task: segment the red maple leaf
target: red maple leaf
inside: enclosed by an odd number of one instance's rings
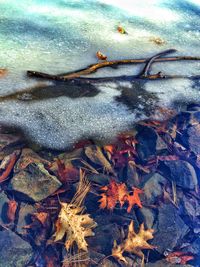
[[[111,180],[111,181],[107,186],[101,187],[101,190],[105,192],[101,194],[101,199],[99,200],[101,209],[105,209],[106,208],[110,210],[113,210],[117,204],[118,203],[119,203],[121,208],[125,203],[129,203],[128,204],[127,212],[130,212],[134,205],[138,205],[141,209],[142,208],[142,204],[139,197],[139,194],[143,192],[142,190],[137,188],[133,188],[133,192],[130,194],[125,183],[118,183],[114,180]]]
[[[183,265],[187,264],[187,262],[194,259],[194,256],[190,255],[186,255],[188,254],[185,252],[180,251],[176,251],[176,252],[169,253],[166,258],[167,261],[173,264],[177,264],[176,263]]]

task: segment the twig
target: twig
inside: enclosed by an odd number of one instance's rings
[[[148,73],[149,65],[150,67],[153,62],[167,62],[185,60],[200,60],[200,57],[182,56],[171,57],[157,58],[159,54],[155,55],[157,56],[152,57],[149,59],[127,59],[121,60],[105,61],[94,64],[87,67],[83,69],[72,72],[66,73],[67,74],[53,75],[49,74],[35,71],[31,71],[31,70],[27,71],[27,75],[31,77],[43,78],[48,79],[62,81],[64,81],[76,79],[88,74],[95,73],[98,69],[106,67],[111,67],[115,65],[131,64],[135,64],[148,63],[146,67]],[[157,76],[153,75],[152,74],[152,78],[151,75],[147,78],[153,79],[158,78],[163,78],[158,75]],[[162,55],[167,53],[172,52],[172,49],[159,53]],[[167,78],[173,78],[177,76],[171,76],[173,77],[168,76]],[[115,78],[113,77],[109,77],[108,79]],[[86,79],[89,83],[90,80],[86,78]],[[81,78],[82,81],[85,78]],[[99,79],[97,80],[101,79],[103,78],[97,78]],[[94,80],[96,79],[90,79],[92,80],[90,81]]]
[[[160,57],[170,53],[172,53],[178,51],[174,49],[171,49],[164,51],[157,54],[150,58],[148,62],[146,64],[144,68],[139,76],[139,77],[144,78],[148,78],[149,75],[150,77],[150,69],[152,65],[155,61],[157,59]],[[156,75],[159,75],[161,78],[161,72],[160,72]]]

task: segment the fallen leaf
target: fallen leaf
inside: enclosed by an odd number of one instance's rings
[[[3,182],[8,179],[9,176],[17,160],[19,153],[19,151],[16,151],[14,152],[10,155],[6,156],[1,163],[0,168],[1,175],[0,176],[0,183]]]
[[[80,180],[78,188],[76,193],[71,202],[67,203],[61,202],[61,209],[56,222],[56,231],[54,235],[56,241],[63,239],[66,235],[65,246],[67,252],[76,242],[78,249],[86,251],[88,250],[88,245],[85,238],[89,236],[93,236],[94,234],[92,230],[96,225],[96,224],[89,214],[83,214],[84,210],[84,206],[82,204],[84,200],[86,195],[90,189],[90,185],[85,176],[81,170],[80,175]]]
[[[117,28],[118,32],[122,34],[127,34],[126,30],[125,29],[125,28],[119,25]]]
[[[107,58],[108,57],[101,52],[102,51],[97,51],[96,55],[99,60],[106,60]]]
[[[131,196],[130,193],[127,197],[128,207],[127,212],[130,213],[132,208],[133,208],[134,205],[138,205],[138,207],[142,208],[141,200],[140,199],[139,194],[143,193],[144,192],[140,189],[133,187],[133,193]]]
[[[79,171],[73,167],[71,166],[66,167],[64,163],[59,159],[57,160],[58,170],[58,176],[60,181],[65,184],[66,183],[68,183],[73,182],[77,180],[79,176]]]
[[[138,233],[136,233],[134,229],[134,224],[132,220],[131,222],[128,230],[128,234],[127,238],[120,244],[118,246],[116,241],[115,240],[114,245],[112,251],[112,256],[116,258],[116,259],[124,262],[127,263],[126,259],[123,257],[124,252],[132,253],[140,257],[144,260],[144,255],[142,251],[144,249],[153,249],[156,247],[147,243],[147,241],[153,238],[153,234],[154,230],[152,229],[144,230],[144,224],[140,224],[140,228]]]
[[[165,40],[164,40],[159,37],[151,37],[149,40],[157,45],[164,45],[166,43]]]
[[[172,264],[179,264],[183,265],[187,264],[187,262],[194,259],[194,256],[190,255],[186,255],[188,254],[185,252],[177,251],[175,252],[169,253],[166,258],[166,261],[170,262]]]
[[[7,75],[8,71],[7,69],[0,69],[0,77],[2,77],[6,75]]]
[[[110,180],[112,181],[106,186],[100,188],[100,190],[104,192],[100,194],[101,198],[98,202],[100,202],[100,209],[104,209],[106,208],[110,210],[113,210],[117,204],[118,203],[119,203],[121,208],[125,203],[129,203],[128,204],[127,212],[130,212],[134,205],[138,205],[142,209],[142,205],[139,196],[139,194],[144,192],[142,190],[137,188],[133,188],[133,192],[130,194],[125,183],[118,183],[114,180]]]

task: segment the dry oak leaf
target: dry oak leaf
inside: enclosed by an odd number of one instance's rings
[[[110,180],[112,181],[107,186],[101,187],[101,190],[105,192],[101,194],[100,193],[101,199],[99,200],[100,204],[99,208],[103,209],[108,208],[106,209],[113,210],[119,201],[120,205],[121,208],[125,203],[129,203],[128,204],[127,212],[130,212],[134,205],[138,205],[141,209],[142,208],[142,204],[139,197],[139,194],[143,192],[142,190],[137,188],[133,188],[133,192],[131,195],[128,191],[127,186],[123,183],[118,183],[114,180]]]
[[[92,230],[97,225],[93,219],[91,218],[89,214],[83,214],[84,210],[84,206],[82,206],[83,201],[86,195],[90,189],[90,183],[86,180],[85,176],[81,170],[80,175],[80,180],[78,188],[76,193],[70,203],[65,203],[61,202],[61,209],[56,222],[56,226],[55,241],[58,241],[62,239],[66,236],[65,246],[67,251],[72,247],[75,242],[79,250],[87,251],[88,249],[87,247],[88,245],[85,239],[87,237],[95,235]]]
[[[153,239],[153,234],[154,230],[150,229],[144,230],[144,224],[140,224],[140,228],[138,233],[135,233],[134,228],[134,224],[132,220],[131,222],[128,230],[128,234],[127,238],[120,244],[118,246],[115,240],[114,245],[112,251],[112,256],[119,260],[123,261],[123,262],[127,263],[127,262],[123,255],[124,252],[132,253],[142,258],[143,262],[144,260],[144,255],[142,251],[144,249],[153,249],[156,247],[147,243],[148,240]]]
[[[56,223],[56,226],[55,241],[61,240],[65,235],[66,233],[66,239],[65,246],[67,250],[69,250],[75,242],[80,250],[88,251],[87,250],[87,243],[85,239],[85,237],[92,236],[94,235],[92,231],[92,230],[96,225],[92,218],[90,218],[89,214],[81,214],[83,211],[83,207],[77,207],[71,204],[65,203],[61,203],[61,210],[59,214],[59,217]]]

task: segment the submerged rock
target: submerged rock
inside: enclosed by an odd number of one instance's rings
[[[191,164],[183,160],[174,160],[170,161],[164,161],[164,164],[166,168],[168,169],[164,168],[168,173],[169,175],[166,177],[177,184],[176,185],[181,187],[185,189],[192,190],[196,189],[196,188],[198,184],[197,176],[194,168]]]
[[[6,231],[0,231],[0,266],[3,267],[19,267],[26,266],[30,260],[33,254],[32,249],[29,243],[26,242],[16,234],[9,230],[4,230]]]
[[[188,128],[187,133],[188,138],[187,139],[189,149],[194,152],[194,153],[198,155],[199,153],[200,155],[200,124],[198,124],[193,126],[192,126]]]
[[[149,204],[153,204],[156,202],[157,198],[163,194],[163,187],[167,182],[167,181],[164,177],[157,173],[155,173],[146,181],[143,187],[144,195],[145,199],[145,203]]]
[[[20,234],[23,234],[24,232],[24,231],[23,227],[31,223],[31,215],[35,212],[37,211],[35,207],[31,205],[23,204],[21,204],[20,209],[18,215],[18,219],[16,231]]]
[[[136,139],[138,143],[136,146],[137,152],[139,156],[142,161],[146,161],[152,157],[163,151],[167,148],[166,144],[164,142],[154,130],[150,127],[145,126],[141,125],[138,125],[137,128],[138,132],[136,136]]]
[[[32,201],[38,202],[46,198],[56,191],[61,185],[60,181],[54,176],[49,173],[44,167],[45,166],[41,163],[37,163],[39,164],[30,164],[27,168],[14,175],[9,185],[9,189],[15,191],[21,200]]]
[[[6,210],[7,204],[9,201],[9,199],[8,199],[6,194],[3,192],[1,192],[0,195],[0,223],[5,224],[3,223],[7,223],[6,216]]]
[[[189,229],[189,228],[183,221],[178,214],[178,210],[171,204],[163,204],[158,210],[157,227],[152,244],[156,246],[157,246],[157,251],[162,254],[167,250],[172,250],[177,246],[179,245],[184,236],[188,233]]]

